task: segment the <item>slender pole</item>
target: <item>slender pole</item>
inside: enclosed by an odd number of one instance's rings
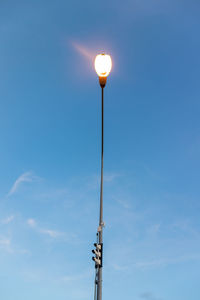
[[[104,147],[104,87],[101,88],[102,92],[102,124],[102,134],[101,156],[101,179],[100,196],[100,211],[99,222],[99,226],[102,226],[103,224],[103,163]]]
[[[101,177],[100,196],[100,206],[99,225],[100,230],[99,233],[99,243],[103,243],[103,163],[104,145],[104,86],[101,86],[102,92],[102,132],[101,130],[102,135],[101,152]],[[97,300],[102,300],[102,268],[101,265],[98,269],[98,276],[97,295]],[[103,261],[103,257],[101,258]],[[103,255],[103,253],[101,254]]]

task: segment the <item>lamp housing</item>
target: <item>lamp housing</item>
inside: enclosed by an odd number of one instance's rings
[[[102,53],[103,54],[98,54],[95,59],[95,67],[96,73],[97,73],[99,77],[107,77],[109,74],[111,70],[112,66],[112,61],[110,55],[109,55]]]

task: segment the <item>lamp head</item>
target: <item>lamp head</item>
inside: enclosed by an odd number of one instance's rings
[[[104,87],[106,83],[106,79],[110,72],[112,67],[112,61],[110,55],[104,54],[104,53],[96,56],[95,61],[95,69],[99,77],[100,84],[103,88]]]

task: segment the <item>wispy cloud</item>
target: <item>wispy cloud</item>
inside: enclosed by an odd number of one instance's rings
[[[126,200],[122,199],[118,199],[117,202],[125,209],[130,209],[130,205]]]
[[[30,254],[30,251],[26,249],[20,247],[16,245],[13,245],[12,241],[10,237],[0,236],[0,250],[1,250],[9,254],[16,254],[25,255]]]
[[[32,172],[26,172],[24,173],[17,178],[7,195],[8,197],[14,194],[19,188],[23,183],[28,182],[32,182],[38,178],[39,177],[34,176]]]
[[[111,264],[111,267],[116,271],[121,271],[119,272],[126,271],[136,269],[147,270],[145,269],[150,269],[161,268],[165,267],[169,265],[174,265],[192,261],[200,261],[200,257],[199,253],[192,253],[194,254],[178,256],[170,257],[161,257],[156,259],[148,260],[139,260],[134,262],[129,261],[129,263],[115,264],[116,263]]]
[[[12,215],[10,216],[9,216],[1,221],[2,224],[7,224],[11,223],[14,219],[14,216]]]
[[[199,238],[200,236],[200,231],[193,226],[192,225],[189,219],[181,219],[183,220],[178,220],[169,226],[169,230],[170,229],[174,232],[180,232],[184,233],[185,237],[187,235],[191,237],[193,236],[194,237]]]
[[[124,271],[128,269],[128,266],[121,266],[117,264],[113,264],[112,267],[115,269],[113,270],[120,271]]]
[[[171,257],[161,258],[153,260],[136,262],[134,265],[139,268],[159,267],[160,267],[169,265],[181,263],[189,261],[199,261],[200,259],[200,255],[198,254],[192,254],[190,255],[184,255],[175,257]]]
[[[58,231],[55,230],[42,228],[39,226],[38,225],[35,219],[30,218],[30,219],[27,220],[27,225],[28,223],[29,227],[34,228],[40,233],[56,239],[57,238],[66,236],[65,235],[65,233]]]
[[[91,276],[89,275],[93,274],[93,270],[89,270],[87,271],[82,273],[71,275],[66,275],[61,278],[60,281],[66,283],[74,281],[79,281],[77,280],[86,279],[84,278]]]
[[[105,174],[104,179],[105,182],[112,182],[117,178],[121,176],[119,173],[111,173],[109,174]]]
[[[45,229],[40,229],[40,232],[49,236],[53,238],[57,238],[66,235],[62,232],[56,231],[55,230]]]
[[[0,249],[2,249],[7,252],[12,253],[13,251],[11,247],[11,240],[9,238],[1,237],[0,238]]]
[[[113,172],[111,173],[105,173],[104,178],[104,183],[107,184],[113,183],[116,179],[122,176],[122,175],[118,173]],[[91,189],[98,187],[100,183],[101,178],[100,175],[94,175],[89,178],[87,178],[88,182],[88,183],[89,188],[93,188]]]
[[[27,224],[31,227],[36,227],[36,221],[33,219],[31,218],[27,220]]]
[[[153,235],[155,235],[159,233],[161,225],[159,222],[158,224],[154,224],[147,228],[147,233],[152,236]]]

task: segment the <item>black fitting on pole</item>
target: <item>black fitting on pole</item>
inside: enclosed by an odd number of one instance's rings
[[[99,82],[101,87],[104,88],[106,84],[107,78],[108,77],[99,76]]]

